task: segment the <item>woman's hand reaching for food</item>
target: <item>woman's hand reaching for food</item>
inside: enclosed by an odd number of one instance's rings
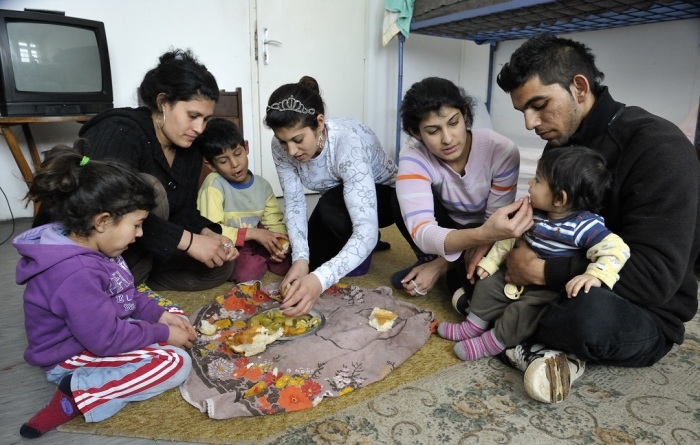
[[[313,307],[323,291],[319,280],[315,275],[308,273],[308,262],[305,260],[296,260],[280,285],[280,290],[284,299],[280,308],[287,316],[295,316],[307,314]]]

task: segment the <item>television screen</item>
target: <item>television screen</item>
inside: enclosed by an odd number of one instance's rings
[[[47,12],[0,10],[0,112],[6,116],[41,116],[94,114],[113,107],[112,82],[106,36],[103,23],[96,21]]]
[[[95,33],[89,30],[60,25],[16,22],[8,23],[7,30],[11,53],[16,89],[20,91],[55,92],[90,92],[103,90],[99,59],[99,53]]]

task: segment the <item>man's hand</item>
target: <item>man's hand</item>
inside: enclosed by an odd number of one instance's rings
[[[506,258],[506,262],[505,279],[507,283],[511,283],[517,286],[538,285],[545,285],[544,269],[545,261],[539,258],[531,248],[523,240],[518,240],[515,245]]]

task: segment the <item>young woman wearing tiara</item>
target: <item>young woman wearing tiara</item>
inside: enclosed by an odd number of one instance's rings
[[[50,403],[20,428],[22,437],[35,438],[81,414],[87,422],[97,422],[112,416],[129,402],[144,400],[176,387],[186,379],[191,369],[190,356],[181,348],[189,348],[197,335],[185,315],[168,312],[145,294],[136,290],[133,276],[121,255],[143,232],[142,225],[155,203],[154,188],[135,170],[119,162],[91,160],[73,148],[58,146],[48,152],[29,189],[26,199],[51,205],[55,223],[35,227],[15,238],[13,244],[21,256],[17,266],[17,283],[25,285],[24,298],[25,323],[28,345],[24,355],[27,362],[46,371],[48,380],[59,386]]]
[[[283,85],[273,92],[269,99],[264,122],[275,134],[272,140],[272,152],[285,200],[285,219],[292,248],[292,267],[281,282],[281,289],[285,290],[285,300],[281,307],[290,315],[309,313],[323,291],[347,275],[354,276],[366,273],[372,253],[378,241],[378,229],[393,224],[392,203],[395,199],[394,184],[398,166],[387,156],[375,134],[364,123],[355,120],[327,118],[317,82],[306,75],[297,83]],[[308,222],[304,187],[322,194]]]

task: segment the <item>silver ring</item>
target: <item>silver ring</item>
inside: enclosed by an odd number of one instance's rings
[[[225,248],[233,248],[234,246],[234,245],[230,243],[226,243],[222,246]]]
[[[410,283],[411,284],[415,287],[414,288],[413,290],[417,293],[416,294],[423,296],[427,295],[427,291],[425,292],[421,291],[418,286],[416,282],[413,280],[411,280]]]

